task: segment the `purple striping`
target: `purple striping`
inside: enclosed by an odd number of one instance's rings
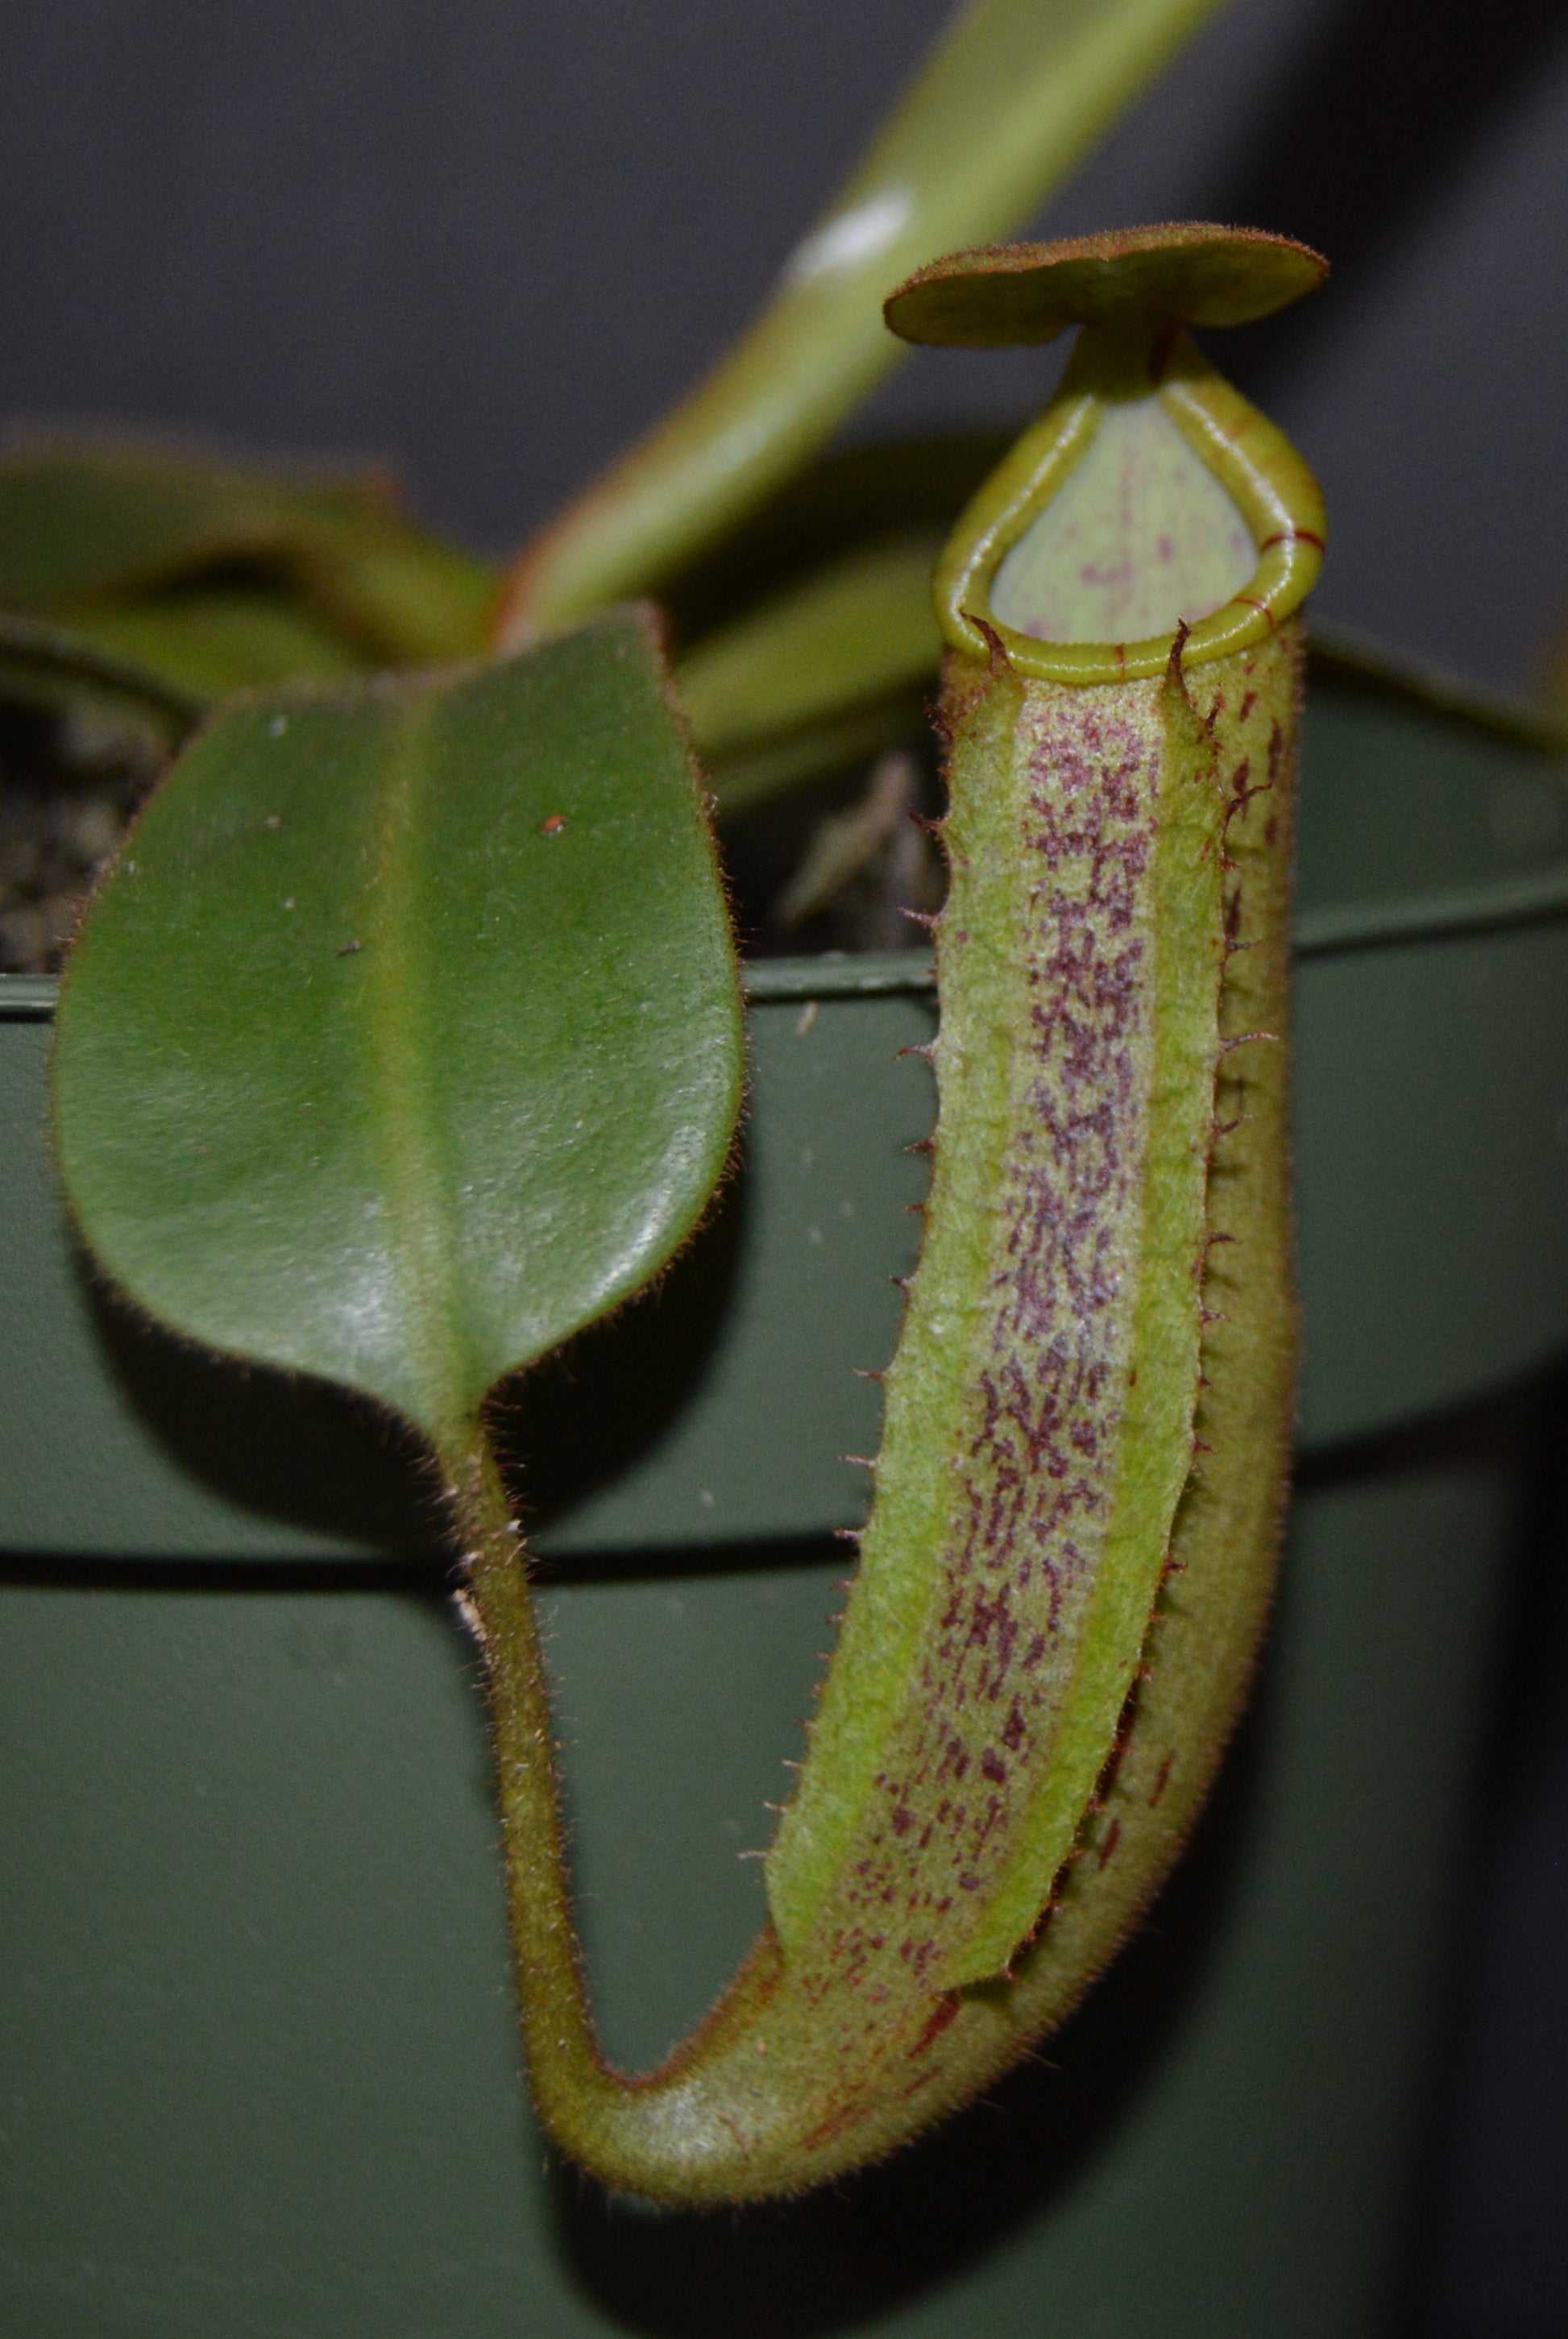
[[[958,1890],[970,1901],[1004,1865],[1040,1748],[1052,1735],[1110,1507],[1105,1463],[1119,1435],[1131,1307],[1132,1208],[1145,1146],[1149,1011],[1143,941],[1159,781],[1158,731],[1153,739],[1077,694],[1031,700],[1022,718],[1030,776],[1018,850],[1040,870],[1030,902],[1017,1078],[1025,1106],[1000,1180],[986,1366],[977,1375],[941,1586],[935,1641],[922,1670],[925,1704],[893,1742],[842,1905],[851,1935],[893,1892],[911,1916],[938,1923]],[[1000,1791],[966,1807],[938,1809],[948,1857],[934,1873],[925,1857],[932,1831],[913,1826],[938,1781],[955,1784],[972,1771]],[[930,1958],[906,1942],[901,1953],[924,1971]]]

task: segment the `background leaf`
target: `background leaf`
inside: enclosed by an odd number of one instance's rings
[[[82,605],[74,611],[69,630],[75,638],[134,663],[143,670],[206,699],[298,680],[336,681],[366,671],[368,661],[302,599],[268,583],[243,581],[232,584],[191,586],[132,601]]]
[[[498,581],[494,570],[409,520],[388,481],[378,475],[287,474],[144,442],[103,437],[18,444],[0,462],[0,602],[82,627],[100,640],[116,611],[156,609],[156,638],[137,650],[156,670],[179,680],[198,670],[212,629],[212,596],[237,597],[227,615],[223,687],[271,682],[279,670],[280,625],[291,616],[301,637],[301,675],[455,659],[480,650]],[[182,654],[182,627],[193,647]]]
[[[497,1377],[544,1352],[640,1287],[689,1232],[724,1165],[739,1101],[741,1069],[737,976],[714,854],[646,620],[620,611],[532,655],[473,671],[232,708],[193,744],[151,801],[88,921],[63,987],[55,1065],[56,1127],[65,1186],[85,1236],[110,1273],[144,1308],[210,1345],[325,1377],[390,1403],[450,1452]]]
[[[108,704],[149,726],[164,749],[186,736],[206,711],[204,695],[148,668],[112,643],[98,644],[71,630],[19,614],[0,610],[0,697],[58,712],[76,704]]]
[[[839,721],[863,706],[907,698],[934,671],[942,649],[932,601],[932,573],[942,538],[927,530],[911,529],[881,538],[838,558],[705,642],[677,670],[682,702],[704,755],[715,761],[756,744]],[[733,801],[733,792],[720,788],[721,801]]]

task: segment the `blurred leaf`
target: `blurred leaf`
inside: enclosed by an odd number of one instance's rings
[[[720,815],[728,819],[751,811],[795,787],[846,771],[892,747],[913,745],[927,735],[926,702],[930,692],[897,694],[885,700],[869,703],[793,732],[758,738],[708,761],[709,784]]]
[[[265,475],[245,473],[204,459],[129,441],[88,438],[13,447],[0,463],[0,599],[24,607],[45,607],[85,597],[147,589],[213,564],[275,554],[287,534],[281,483]]]
[[[277,591],[241,586],[227,588],[194,587],[123,604],[85,605],[70,612],[72,634],[107,653],[128,659],[179,687],[206,698],[299,680],[339,681],[366,670],[366,661],[309,609]]]
[[[0,602],[64,618],[84,605],[129,604],[194,578],[243,581],[304,602],[344,639],[360,664],[429,663],[473,655],[481,647],[497,582],[492,569],[409,522],[380,478],[290,477],[130,440],[83,439],[15,447],[0,464]]]
[[[142,1307],[209,1345],[336,1380],[396,1406],[450,1454],[496,1378],[549,1348],[645,1283],[692,1229],[725,1160],[740,1094],[739,988],[716,865],[648,627],[636,612],[617,612],[536,654],[452,677],[414,677],[229,709],[186,752],[149,804],[91,914],[64,980],[57,1027],[55,1113],[64,1179],[84,1232],[110,1273]]]
[[[302,534],[301,582],[311,599],[376,659],[395,665],[456,662],[486,652],[500,577],[497,568],[388,513],[378,518],[319,510]]]
[[[947,35],[823,219],[789,259],[771,303],[745,337],[678,409],[598,480],[523,557],[512,577],[501,635],[509,641],[562,624],[627,592],[651,589],[737,521],[821,444],[903,352],[882,322],[882,301],[905,276],[942,254],[1005,234],[1031,217],[1119,113],[1214,9],[1218,0],[975,0]]]
[[[168,747],[186,736],[205,713],[205,695],[143,665],[110,646],[92,642],[68,628],[0,609],[0,696],[61,714],[78,705],[117,707],[151,730]]]
[[[919,529],[881,538],[823,567],[727,628],[711,634],[676,669],[681,697],[699,747],[716,756],[747,740],[794,729],[914,684],[935,669],[941,640],[932,604],[931,575],[943,539],[941,534]]]

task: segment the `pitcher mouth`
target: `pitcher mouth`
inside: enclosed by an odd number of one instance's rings
[[[1022,676],[1070,685],[1109,684],[1160,675],[1168,666],[1180,630],[1177,624],[1128,639],[1045,638],[1008,621],[992,602],[1000,570],[1088,455],[1115,403],[1137,397],[1168,420],[1230,502],[1251,539],[1256,562],[1238,588],[1187,624],[1180,655],[1185,666],[1237,654],[1267,637],[1303,602],[1321,567],[1326,535],[1322,499],[1309,469],[1281,433],[1210,366],[1186,333],[1161,335],[1158,344],[1134,353],[1093,328],[1085,331],[1060,389],[1046,412],[972,502],[936,573],[934,601],[948,646],[969,659],[986,659],[998,643],[1013,669]]]

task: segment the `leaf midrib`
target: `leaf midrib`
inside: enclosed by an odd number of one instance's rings
[[[449,1451],[468,1428],[473,1401],[465,1401],[455,1231],[451,1220],[427,1008],[430,993],[419,895],[423,892],[420,799],[429,775],[429,744],[439,711],[435,700],[423,696],[404,701],[392,715],[384,784],[372,799],[380,819],[372,839],[360,955],[366,1002],[370,1158],[388,1207],[387,1239],[409,1387],[409,1408],[439,1447]]]

